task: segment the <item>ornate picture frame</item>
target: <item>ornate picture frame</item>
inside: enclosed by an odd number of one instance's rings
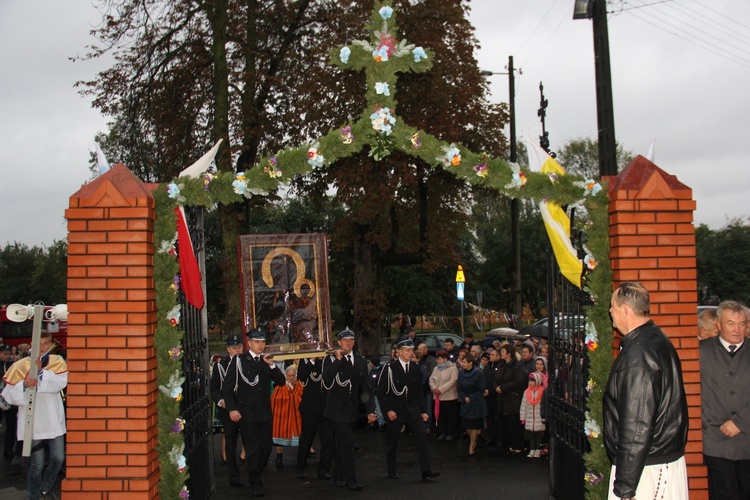
[[[238,237],[242,302],[242,313],[244,333],[256,328],[266,331],[266,353],[274,355],[274,359],[281,360],[309,357],[323,357],[331,347],[331,323],[328,278],[328,236],[319,232],[306,234],[242,235]]]

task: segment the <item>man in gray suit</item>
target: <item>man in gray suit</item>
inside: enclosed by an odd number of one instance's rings
[[[720,335],[700,342],[700,358],[703,446],[704,459],[708,469],[709,498],[713,500],[747,500],[750,496],[750,346],[744,346],[748,318],[744,306],[734,301],[725,301],[720,304],[717,311],[717,325]]]

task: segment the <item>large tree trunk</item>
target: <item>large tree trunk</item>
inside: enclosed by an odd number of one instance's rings
[[[386,301],[384,293],[380,290],[378,266],[376,257],[377,249],[370,241],[369,226],[358,226],[353,248],[355,261],[352,292],[354,324],[353,328],[357,337],[357,349],[360,354],[367,355],[380,354],[380,348],[383,331],[382,326]]]
[[[229,96],[228,77],[229,73],[226,48],[227,42],[227,0],[214,0],[208,7],[213,32],[212,36],[214,115],[214,137],[216,141],[220,138],[224,140],[216,158],[218,171],[232,172],[231,151],[229,139]],[[222,269],[225,306],[225,329],[234,332],[239,328],[241,323],[237,251],[237,235],[243,226],[243,210],[240,204],[219,207],[219,216],[222,228]]]

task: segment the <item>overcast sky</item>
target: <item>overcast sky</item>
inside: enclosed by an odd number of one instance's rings
[[[609,27],[616,137],[625,148],[645,156],[652,138],[656,136],[655,163],[693,189],[698,205],[694,221],[719,229],[730,219],[750,216],[750,185],[745,146],[750,140],[747,114],[750,108],[750,3],[745,0],[629,0],[609,2]],[[88,162],[96,133],[105,130],[106,121],[73,86],[76,81],[92,79],[107,61],[69,62],[69,58],[83,54],[99,15],[91,0],[0,0],[0,66],[0,206],[0,245],[16,241],[30,245],[50,244],[67,236],[64,214],[70,196],[89,179]],[[571,19],[574,0],[472,0],[472,19],[482,48],[477,55],[482,69],[503,73],[510,54],[521,72],[516,79],[517,134],[520,142],[527,135],[537,141],[541,130],[537,113],[541,80],[548,100],[547,126],[553,151],[575,137],[597,138],[592,21]],[[508,76],[491,76],[494,99],[508,102]]]

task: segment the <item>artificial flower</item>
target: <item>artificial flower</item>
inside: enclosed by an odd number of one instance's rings
[[[349,58],[351,54],[351,50],[349,47],[345,46],[341,48],[340,53],[340,59],[343,64],[347,64]]]
[[[597,263],[593,256],[589,254],[587,254],[584,258],[584,262],[588,269],[590,270],[594,270],[597,264]]]
[[[452,144],[451,146],[443,147],[445,154],[442,158],[443,162],[449,165],[456,166],[460,165],[461,161],[461,155],[459,150],[456,146]]]
[[[377,50],[373,51],[373,57],[375,61],[380,62],[387,62],[389,59],[388,49],[386,45],[381,45]]]
[[[173,199],[177,199],[180,194],[180,188],[174,183],[170,183],[167,187],[168,196]]]
[[[427,55],[424,49],[420,46],[413,48],[412,53],[414,57],[414,61],[418,63],[419,62],[427,59]]]
[[[421,143],[420,134],[419,132],[415,132],[411,137],[411,143],[414,149],[418,149],[421,147]]]
[[[178,360],[182,353],[182,350],[178,347],[173,347],[169,349],[169,355],[172,360]]]
[[[598,384],[592,379],[589,379],[589,380],[586,387],[587,392],[591,392],[596,388]]]
[[[386,135],[390,135],[392,128],[396,121],[395,117],[390,114],[390,108],[384,107],[373,113],[370,117],[373,128],[375,131],[380,132]]]
[[[203,180],[204,190],[208,192],[211,183],[214,179],[215,177],[213,174],[209,173],[205,173],[203,176]]]
[[[322,166],[325,160],[323,155],[318,152],[316,146],[314,146],[308,149],[308,163],[314,167],[318,167]]]
[[[174,433],[178,433],[183,431],[185,427],[185,420],[184,420],[180,418],[176,418],[170,430],[170,432]]]
[[[350,126],[345,126],[340,130],[340,134],[342,138],[343,143],[346,144],[350,144],[354,141],[354,137]]]
[[[486,164],[478,164],[474,166],[474,170],[478,176],[483,177],[481,178],[486,178],[488,174],[488,168]]]
[[[178,470],[178,472],[182,473],[186,467],[186,460],[183,454],[178,459],[176,463]]]
[[[592,179],[587,179],[585,182],[586,190],[586,194],[594,196],[600,192],[602,188],[599,183]]]
[[[247,188],[247,183],[246,178],[244,172],[238,172],[236,175],[236,179],[232,182],[232,186],[235,193],[241,195],[245,195]]]
[[[386,96],[390,96],[389,86],[388,83],[384,82],[376,82],[375,85],[375,89],[377,94],[382,94]]]
[[[268,174],[270,178],[278,178],[282,176],[282,171],[276,168],[277,164],[277,160],[274,156],[268,159],[268,166],[263,168],[264,173]]]
[[[601,434],[601,430],[598,424],[591,416],[589,412],[586,412],[585,415],[586,421],[585,419],[584,430],[586,435],[591,439],[596,439]]]
[[[604,478],[603,474],[598,474],[590,471],[585,473],[584,478],[588,484],[592,485],[592,486],[597,484],[601,482]]]
[[[183,486],[179,494],[179,498],[182,500],[189,500],[189,492],[186,486]]]
[[[384,6],[379,9],[379,14],[383,20],[386,20],[392,17],[393,11],[392,7],[388,6]]]

